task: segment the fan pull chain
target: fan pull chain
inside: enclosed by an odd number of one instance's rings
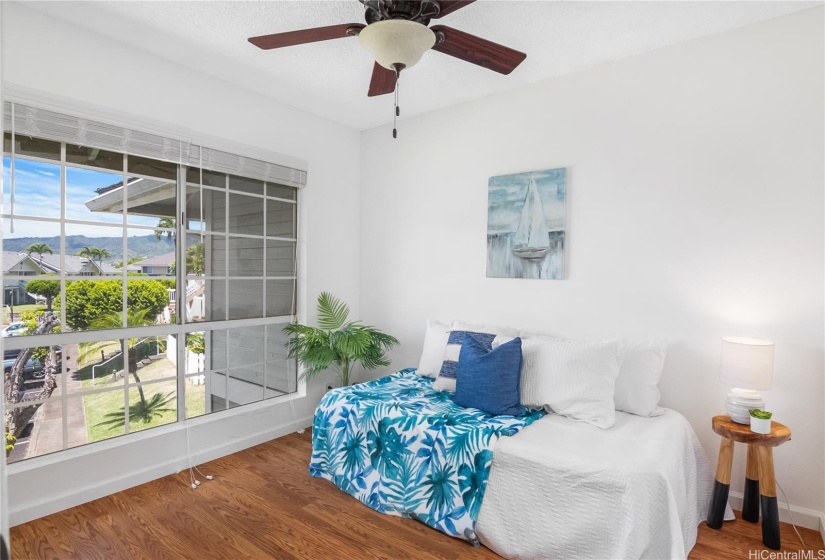
[[[399,99],[400,71],[396,70],[395,96],[395,108],[393,124],[393,139],[397,138],[397,130],[396,125],[397,121],[397,117],[400,116]]]

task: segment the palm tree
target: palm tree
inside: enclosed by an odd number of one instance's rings
[[[86,258],[93,263],[99,256],[101,250],[95,247],[84,247],[79,251],[78,256]]]
[[[78,256],[86,258],[93,262],[97,263],[99,269],[101,269],[102,259],[107,258],[111,256],[108,250],[104,248],[90,247],[85,246],[78,252]]]
[[[95,255],[97,258],[98,266],[100,266],[103,258],[107,258],[111,256],[109,252],[109,251],[104,248],[100,248],[102,249],[97,249],[96,255]]]
[[[176,222],[174,218],[161,218],[158,223],[157,228],[168,228],[174,230],[176,226]],[[165,234],[170,241],[174,236],[174,231],[165,231],[162,229],[158,229],[154,231],[155,239],[160,240]]]
[[[127,348],[125,353],[127,357],[127,371],[134,379],[137,384],[142,408],[145,411],[149,409],[137,370],[138,354],[138,338],[127,339]],[[123,329],[122,316],[120,312],[114,312],[99,316],[90,323],[89,329]],[[155,324],[155,318],[148,309],[135,310],[130,308],[127,312],[127,327],[137,327]],[[107,342],[84,345],[78,360],[83,360],[88,354],[99,352]]]
[[[202,275],[205,273],[205,258],[204,243],[198,243],[193,245],[188,246],[186,252],[186,258],[187,274]]]
[[[39,258],[39,265],[42,270],[42,257],[44,253],[53,254],[53,251],[49,245],[40,241],[39,243],[34,243],[27,247],[26,252],[30,258],[33,253],[38,254]]]
[[[77,255],[84,258],[93,259],[93,257],[97,249],[96,249],[92,247],[84,246],[78,253]]]

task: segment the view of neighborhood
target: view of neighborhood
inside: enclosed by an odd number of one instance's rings
[[[3,172],[2,300],[6,450],[10,463],[297,391],[297,364],[286,351],[283,328],[296,311],[297,192],[296,188],[190,166],[181,174],[181,164],[51,140],[5,133]],[[210,321],[226,322],[218,329]],[[184,214],[185,224],[175,221]]]
[[[18,216],[5,220],[2,257],[4,338],[35,337],[58,332],[75,332],[172,323],[177,312],[187,312],[189,321],[204,319],[204,281],[196,277],[188,280],[184,298],[177,298],[174,220],[165,215],[138,212],[122,215],[124,192],[122,174],[102,170],[65,166],[65,203],[61,203],[60,164],[47,161],[59,157],[59,143],[31,139],[20,146],[41,160],[15,159],[15,189],[26,194],[7,207]],[[7,456],[10,462],[177,421],[177,339],[172,335],[52,346],[5,346],[4,363]],[[166,164],[143,159],[138,170],[166,176],[161,179],[134,177],[127,181],[128,194],[137,200],[140,193],[150,190],[176,191]],[[184,356],[186,373],[204,371],[204,333],[193,333],[187,336]],[[186,412],[189,417],[206,411],[204,375],[187,378]],[[79,165],[106,166],[115,159],[122,168],[123,156],[98,151],[94,162],[88,157],[96,152],[67,149],[67,159],[76,158]],[[193,242],[186,251],[189,276],[204,275],[203,245]],[[63,237],[54,222],[41,220],[63,218],[95,223],[83,225],[67,223]],[[11,185],[11,158],[4,158],[5,185]]]
[[[42,404],[13,409],[6,436],[7,454],[10,462],[63,449],[63,429],[53,429],[63,418],[62,406],[66,406],[68,448],[125,434],[127,424],[132,432],[177,421],[177,346],[175,336],[125,340],[113,341],[7,350],[4,355],[4,369],[17,391],[6,391],[7,405],[32,401]],[[61,284],[59,280],[42,279],[27,281],[25,276],[56,274],[61,264],[74,275],[122,277],[122,271],[102,261],[109,256],[105,249],[85,247],[71,257],[56,256],[45,242],[35,242],[22,253],[3,251],[5,310],[8,325],[3,331],[4,338],[47,333],[66,328],[73,331],[122,327],[122,279],[66,282],[65,307],[66,326],[59,325]],[[127,312],[127,326],[169,323],[176,311],[175,280],[142,278],[174,273],[174,251],[128,263],[127,300],[142,302],[142,308]],[[189,377],[185,398],[187,418],[206,413],[204,375]],[[186,337],[186,373],[203,372],[204,352],[204,333],[193,333]],[[187,308],[200,296],[196,290],[188,290]],[[65,386],[61,379],[63,360],[75,367],[67,367]],[[70,398],[59,399],[65,389]],[[116,387],[123,390],[104,391]]]

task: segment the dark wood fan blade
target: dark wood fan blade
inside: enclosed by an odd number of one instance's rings
[[[355,23],[351,23],[280,33],[254,37],[248,39],[250,43],[262,49],[271,49],[309,43],[353,36],[357,35],[360,30],[367,26],[363,24]]]
[[[526,54],[495,43],[446,26],[438,25],[430,27],[437,35],[436,42],[432,49],[503,74],[509,74],[526,58]]]
[[[441,0],[439,3],[440,7],[440,11],[438,15],[433,18],[435,19],[440,18],[445,16],[466,6],[474,2],[476,0]]]
[[[376,62],[373,71],[368,93],[369,97],[387,94],[394,92],[397,76],[394,71],[385,68]]]

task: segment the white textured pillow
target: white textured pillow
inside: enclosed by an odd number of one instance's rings
[[[423,346],[422,352],[417,370],[418,374],[426,377],[435,378],[437,377],[443,363],[445,350],[449,336],[450,328],[447,324],[432,320],[428,320]]]
[[[522,405],[534,408],[543,408],[572,419],[587,422],[603,429],[611,427],[615,423],[614,394],[615,382],[621,362],[623,344],[619,341],[590,342],[568,341],[539,337],[522,339],[523,359],[520,393]]]
[[[630,344],[626,346],[622,363],[616,380],[614,397],[615,409],[637,415],[646,417],[662,415],[664,411],[658,407],[660,396],[658,385],[662,372],[665,359],[667,340],[659,340]]]
[[[466,333],[471,333],[479,335],[489,335],[491,348],[496,336],[504,336],[514,338],[518,336],[518,330],[509,328],[484,325],[476,325],[455,321],[451,326],[447,345],[444,351],[442,365],[434,385],[436,389],[454,392],[456,383],[455,372],[460,353],[461,344]]]

